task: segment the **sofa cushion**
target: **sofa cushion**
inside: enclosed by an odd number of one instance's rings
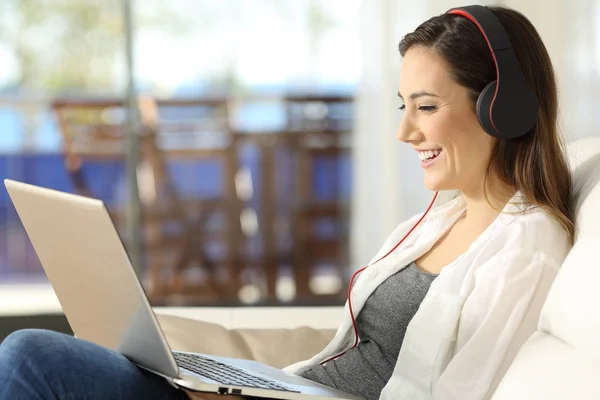
[[[237,329],[229,330],[220,325],[177,316],[161,314],[157,313],[157,317],[170,345],[173,350],[196,352],[221,356],[255,360],[279,368],[284,367],[311,357],[327,345],[335,333],[335,330],[319,330],[307,327],[300,327],[292,329]]]
[[[546,333],[536,332],[523,347],[493,396],[493,400],[563,400],[567,399],[588,400],[600,398],[600,386],[597,378],[599,366],[598,360],[588,357],[566,344],[556,337]]]
[[[600,236],[600,137],[592,141],[588,139],[577,144],[578,155],[596,148],[595,154],[589,153],[586,160],[579,160],[574,175],[575,202],[577,235],[574,246],[563,263],[561,270],[547,298],[540,320],[540,330],[549,333],[575,348],[583,350],[590,356],[600,357],[600,313],[597,308],[600,303],[600,261],[598,257]]]
[[[600,262],[597,256],[600,242],[600,138],[588,138],[572,143],[568,148],[574,180],[576,236],[575,244],[565,260],[542,309],[538,330],[522,348],[498,388],[493,398],[497,400],[510,399],[546,400],[559,399],[600,399],[600,380],[597,373],[600,369],[600,312],[598,308],[600,301]]]

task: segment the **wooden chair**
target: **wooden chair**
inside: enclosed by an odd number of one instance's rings
[[[296,161],[296,198],[292,205],[290,218],[292,225],[294,247],[293,268],[296,281],[296,295],[298,301],[320,302],[327,298],[337,301],[342,301],[349,281],[349,198],[340,188],[343,179],[342,164],[348,161],[351,153],[350,138],[352,126],[352,110],[353,98],[341,96],[299,96],[286,99],[288,114],[288,135],[295,136],[294,149]],[[310,282],[317,266],[323,262],[333,266],[333,271],[341,282],[340,290],[321,296],[311,291]],[[316,188],[319,183],[330,189],[329,196],[320,197]],[[327,166],[319,171],[319,164]]]
[[[192,264],[210,268],[211,263],[201,247],[196,246],[197,240],[202,240],[197,222],[190,218],[190,209],[202,209],[206,202],[196,199],[182,199],[169,168],[170,158],[201,154],[187,145],[173,146],[172,134],[189,130],[190,126],[161,121],[160,106],[180,106],[186,104],[172,101],[156,101],[151,98],[141,98],[139,104],[142,123],[140,134],[140,164],[138,170],[138,181],[140,189],[144,238],[144,252],[146,256],[148,276],[148,292],[154,304],[167,302],[189,290],[182,276],[185,269]],[[63,148],[67,170],[77,192],[83,195],[94,196],[85,177],[84,165],[90,161],[103,162],[123,162],[126,130],[123,124],[124,120],[125,104],[122,100],[57,100],[53,104],[63,138]],[[224,295],[209,273],[204,285],[194,286],[196,301],[215,302]],[[122,220],[122,210],[116,205],[109,210],[118,225]],[[215,101],[208,101],[211,106]],[[217,104],[222,107],[223,101]]]
[[[155,123],[157,135],[157,145],[163,160],[170,165],[191,165],[194,177],[200,181],[209,178],[198,174],[198,163],[212,163],[217,166],[220,177],[220,192],[211,196],[181,195],[191,227],[185,239],[185,250],[182,257],[172,266],[171,293],[186,294],[192,298],[204,288],[189,284],[190,279],[186,275],[190,268],[203,267],[211,272],[212,286],[217,288],[220,301],[237,302],[243,264],[241,251],[242,235],[240,215],[245,202],[238,196],[236,185],[236,174],[238,170],[236,140],[231,126],[229,112],[229,101],[225,98],[202,98],[198,99],[160,99],[156,101],[156,112]],[[210,248],[223,247],[221,254],[215,254]]]

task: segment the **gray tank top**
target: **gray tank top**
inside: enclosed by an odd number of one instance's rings
[[[390,277],[379,286],[370,296],[356,319],[360,341],[357,347],[323,366],[319,365],[304,372],[302,376],[310,380],[371,400],[377,400],[383,388],[391,377],[394,369],[408,324],[418,309],[436,275],[423,271],[413,263]]]

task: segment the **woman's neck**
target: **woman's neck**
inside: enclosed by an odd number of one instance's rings
[[[466,212],[461,224],[476,229],[487,228],[498,216],[509,200],[513,197],[516,192],[514,187],[496,181],[493,186],[488,184],[487,198],[483,186],[475,190],[465,191],[462,192],[466,205]]]

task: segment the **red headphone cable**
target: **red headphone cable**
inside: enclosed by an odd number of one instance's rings
[[[348,289],[348,302],[349,310],[352,321],[353,328],[355,336],[355,340],[353,346],[349,349],[326,360],[319,364],[322,365],[343,355],[346,351],[351,350],[357,346],[359,341],[358,332],[357,326],[352,307],[351,296],[351,289],[352,289],[354,280],[358,274],[362,272],[369,267],[375,264],[385,258],[394,251],[397,247],[401,245],[405,239],[409,236],[425,217],[428,213],[432,207],[438,195],[438,192],[436,192],[430,204],[423,215],[398,243],[387,253],[376,261],[362,268],[355,272],[351,278]]]

